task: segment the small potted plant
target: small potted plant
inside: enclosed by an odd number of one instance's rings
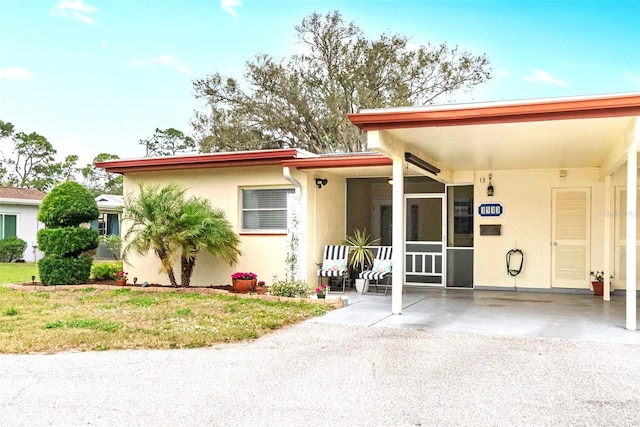
[[[255,290],[257,282],[257,274],[250,272],[236,272],[231,276],[232,280],[233,288],[234,292],[241,293],[247,293],[251,291]]]
[[[315,289],[315,292],[318,299],[324,299],[326,296],[327,291],[327,287],[324,283]]]
[[[256,293],[260,294],[264,294],[268,291],[268,287],[266,287],[266,285],[264,281],[258,281],[255,290]]]
[[[594,279],[592,282],[593,289],[595,297],[596,296],[603,296],[603,290],[604,272],[602,271],[591,271],[591,275]]]
[[[115,278],[117,283],[117,285],[122,286],[126,285],[128,277],[128,273],[124,271],[120,271],[115,274]]]
[[[366,265],[371,265],[373,261],[373,254],[369,247],[377,245],[381,239],[372,239],[371,236],[366,233],[366,228],[362,231],[356,229],[353,235],[347,237],[344,241],[345,244],[350,246],[349,252],[348,265],[355,273],[355,283],[357,292],[363,293],[368,291],[368,284],[365,279],[359,279],[358,277],[360,272],[363,271]]]

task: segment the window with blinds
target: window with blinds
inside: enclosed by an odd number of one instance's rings
[[[294,189],[242,189],[242,231],[249,231],[274,232],[282,232],[287,230],[287,195],[293,193]]]

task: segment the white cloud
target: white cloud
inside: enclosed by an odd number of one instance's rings
[[[234,9],[234,7],[241,6],[241,1],[239,0],[221,0],[221,8],[236,18],[239,17]]]
[[[98,11],[98,9],[94,6],[85,3],[81,0],[61,0],[51,12],[52,16],[67,18],[72,19],[89,24],[95,24],[96,22],[89,15]]]
[[[101,48],[105,48],[107,47],[107,43],[106,42],[102,42],[100,45]]]
[[[556,86],[568,86],[568,83],[552,76],[548,73],[543,70],[538,69],[534,69],[531,75],[526,76],[522,78],[522,80],[530,83],[539,84],[548,84]]]
[[[16,67],[11,67],[13,68],[0,69],[0,78],[9,79],[27,79],[31,78],[31,73],[27,70],[22,68]]]
[[[187,74],[191,74],[191,70],[187,65],[177,58],[169,55],[161,55],[157,57],[152,59],[146,59],[134,58],[130,59],[127,65],[130,66],[143,66],[149,64],[159,64],[167,66],[172,68],[179,72]]]
[[[625,70],[624,73],[624,77],[626,81],[630,83],[634,90],[640,88],[640,74],[631,72],[632,71]]]
[[[510,75],[509,71],[505,69],[498,69],[497,72],[498,75],[502,77],[509,77]]]

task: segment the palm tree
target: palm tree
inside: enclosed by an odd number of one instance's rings
[[[180,188],[177,184],[171,184],[161,189],[157,186],[146,186],[139,184],[139,194],[136,198],[129,195],[125,198],[124,211],[124,220],[132,222],[125,235],[126,246],[123,253],[125,258],[132,250],[142,256],[146,255],[149,250],[153,250],[160,260],[161,270],[168,275],[172,286],[177,286],[173,266],[177,253],[178,247],[175,242],[176,231],[175,227],[180,209],[184,201],[185,190]]]
[[[176,184],[171,184],[163,188],[156,186],[140,186],[139,197],[127,197],[125,201],[125,219],[132,222],[125,236],[126,244],[125,255],[132,250],[143,256],[152,249],[160,260],[162,271],[168,274],[172,286],[178,286],[173,267],[179,256],[181,264],[181,286],[189,286],[198,253],[204,249],[213,255],[226,261],[233,265],[241,254],[239,249],[240,239],[227,219],[223,210],[212,208],[208,200],[194,196],[185,201],[185,190]]]
[[[238,248],[240,240],[237,234],[233,231],[232,226],[226,218],[225,212],[221,209],[213,209],[208,200],[203,198],[192,197],[183,204],[177,227],[179,231],[176,237],[177,244],[181,247],[181,285],[185,287],[189,286],[198,253],[204,249],[213,255],[226,261],[231,265],[236,263],[241,253]]]

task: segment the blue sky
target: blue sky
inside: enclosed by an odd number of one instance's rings
[[[193,95],[192,80],[217,72],[240,79],[246,62],[260,52],[286,58],[298,49],[293,39],[294,28],[309,13],[340,10],[345,20],[355,22],[372,39],[383,33],[406,35],[416,44],[438,44],[443,42],[477,54],[486,54],[491,63],[493,80],[469,93],[455,95],[456,102],[556,97],[640,91],[640,1],[533,1],[325,0],[0,0],[0,119],[13,123],[19,131],[41,133],[57,148],[59,160],[70,154],[79,154],[81,167],[103,151],[127,158],[144,156],[144,150],[138,141],[151,135],[156,128],[176,128],[189,133],[193,111],[202,107]]]

